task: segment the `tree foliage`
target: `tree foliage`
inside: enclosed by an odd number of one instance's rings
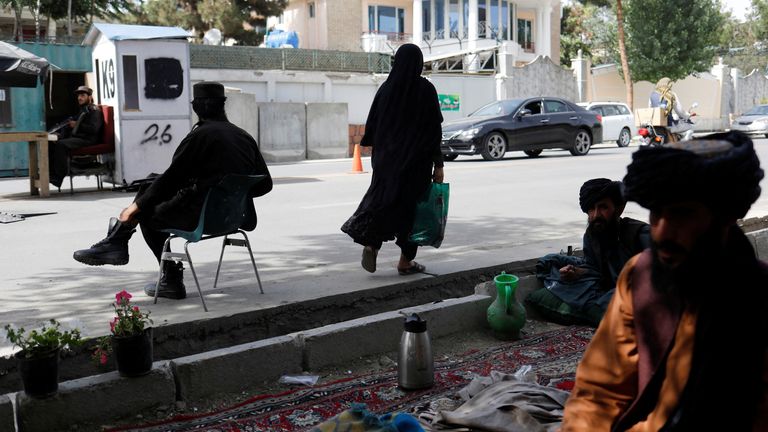
[[[593,65],[613,62],[619,63],[619,58],[617,40],[617,23],[615,14],[610,7],[587,3],[588,4],[574,3],[564,8],[561,24],[561,64],[569,67],[571,59],[576,58],[578,50],[581,49],[583,56],[590,58]]]
[[[36,31],[40,30],[41,22],[45,19],[61,20],[71,18],[73,23],[82,22],[92,22],[93,16],[105,19],[116,19],[129,13],[133,10],[134,4],[132,0],[32,0],[0,0],[0,7],[5,8],[10,7],[14,14],[14,22],[15,36],[16,40],[22,40],[21,23],[22,11],[27,10],[38,23]]]
[[[194,30],[199,38],[207,31],[213,28],[219,29],[225,38],[233,38],[242,44],[258,44],[263,37],[267,17],[280,15],[287,4],[287,0],[146,0],[131,19],[138,23],[172,26],[177,26],[187,29]]]
[[[719,32],[724,22],[717,0],[689,0],[683,8],[679,3],[666,0],[630,0],[625,3],[625,20],[627,32],[627,53],[633,81],[645,80],[654,82],[665,76],[673,80],[681,79],[692,73],[709,70],[717,47]]]
[[[768,73],[768,0],[753,0],[752,9],[746,20],[742,22],[733,17],[730,13],[725,13],[724,24],[719,34],[717,57],[722,57],[723,63],[731,67],[740,69],[743,73],[747,74],[757,69]]]

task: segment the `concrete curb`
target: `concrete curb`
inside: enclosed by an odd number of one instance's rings
[[[15,417],[13,407],[11,400],[8,395],[0,395],[0,431],[15,431]]]
[[[149,409],[164,405],[171,405],[175,403],[176,395],[174,379],[168,362],[158,362],[153,365],[153,370],[146,376],[134,378],[122,378],[115,372],[60,383],[58,394],[46,399],[36,399],[28,397],[22,392],[16,393],[18,414],[19,431],[27,432],[62,430],[72,425],[99,425]]]
[[[392,311],[326,326],[295,334],[298,339],[302,341],[304,352],[303,365],[306,370],[314,370],[367,355],[373,355],[397,350],[402,331],[403,317],[399,311]],[[449,334],[483,327],[485,323],[485,313],[492,300],[486,295],[471,295],[463,298],[456,298],[430,304],[402,309],[404,313],[417,313],[428,322],[428,330],[432,338],[444,336]]]
[[[177,398],[183,400],[198,400],[217,392],[230,393],[239,392],[249,384],[256,382],[275,379],[284,374],[298,373],[302,371],[302,348],[293,336],[280,336],[256,342],[184,357],[170,361],[177,385]]]

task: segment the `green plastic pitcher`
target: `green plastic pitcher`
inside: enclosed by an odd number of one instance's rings
[[[517,301],[515,294],[519,278],[517,276],[508,274],[504,272],[496,276],[494,280],[497,290],[497,295],[495,300],[489,307],[487,311],[487,320],[494,334],[497,338],[507,340],[520,338],[520,330],[524,327],[526,319],[526,314],[524,306]]]

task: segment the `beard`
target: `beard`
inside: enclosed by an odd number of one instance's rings
[[[601,217],[597,217],[588,223],[588,229],[592,234],[601,239],[609,239],[618,237],[619,225],[619,217],[615,217],[612,219],[608,220]]]
[[[670,241],[659,243],[652,241],[651,247],[652,257],[651,278],[654,288],[663,292],[677,294],[686,299],[694,301],[709,294],[707,287],[712,286],[713,279],[717,278],[717,273],[713,273],[711,269],[716,269],[723,253],[723,244],[719,232],[715,229],[710,229],[700,236],[689,251],[679,244]],[[670,266],[660,261],[658,253],[660,248],[675,252],[684,252],[686,255],[683,261],[675,267]]]

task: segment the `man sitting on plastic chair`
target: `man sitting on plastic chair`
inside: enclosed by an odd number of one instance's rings
[[[154,281],[145,287],[145,294],[155,297],[155,287],[159,285],[158,296],[173,299],[182,299],[187,296],[183,280],[183,267],[180,262],[162,261],[164,245],[170,234],[167,230],[194,231],[197,227],[208,192],[228,174],[261,175],[267,176],[250,189],[250,198],[264,195],[272,189],[272,179],[254,138],[246,132],[228,121],[224,110],[225,98],[223,84],[212,82],[202,82],[194,85],[192,106],[200,120],[183,140],[175,151],[171,164],[164,173],[140,189],[133,203],[122,211],[118,218],[111,218],[107,237],[90,248],[74,252],[74,259],[87,265],[125,265],[129,262],[128,243],[138,223],[147,244],[161,264],[159,284]],[[255,228],[255,212],[252,199],[246,199],[246,207],[248,230]]]

